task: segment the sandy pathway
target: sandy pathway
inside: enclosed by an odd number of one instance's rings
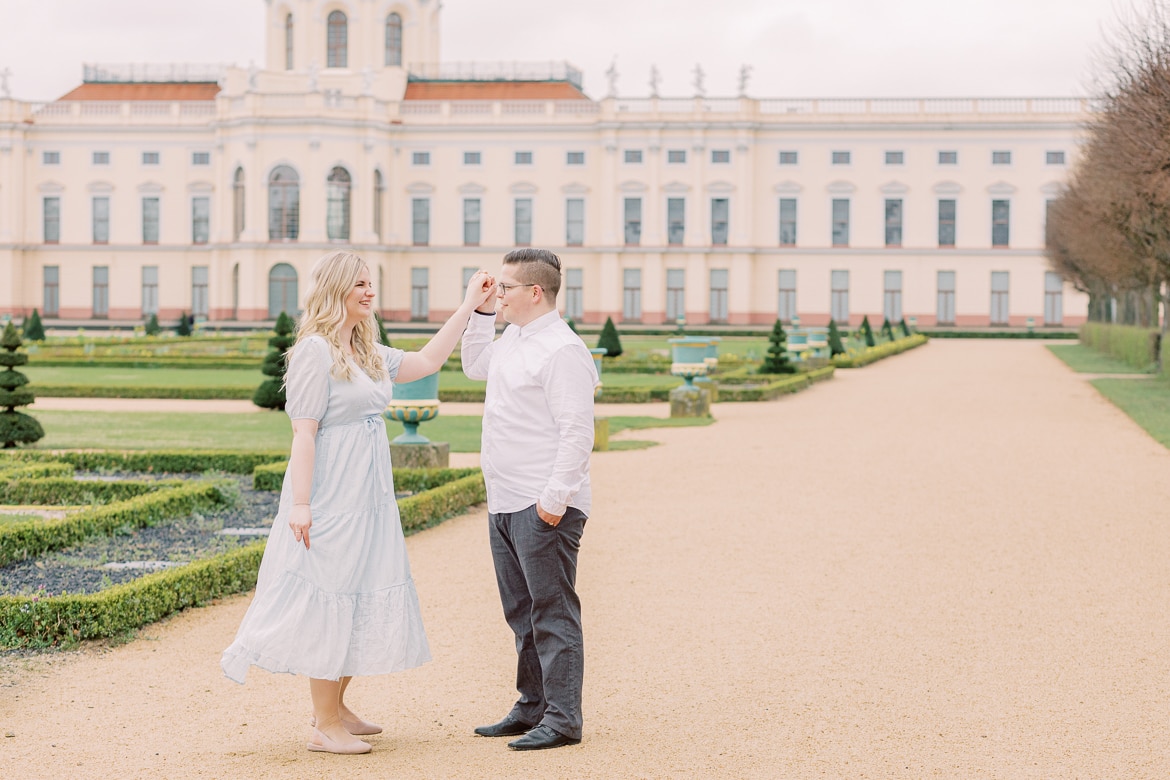
[[[305,681],[253,670],[246,687],[219,676],[218,653],[229,643],[248,600],[241,596],[149,628],[128,646],[5,664],[0,700],[0,737],[0,777],[415,778],[1164,778],[1170,775],[1170,630],[1164,615],[1170,595],[1169,454],[1037,343],[940,341],[774,403],[719,405],[714,427],[636,432],[665,446],[594,456],[596,507],[585,534],[579,575],[586,621],[585,741],[578,747],[535,754],[512,754],[501,742],[471,736],[470,727],[502,716],[513,698],[512,645],[499,611],[481,511],[408,540],[436,661],[416,671],[355,682],[354,705],[389,728],[368,757],[310,755],[303,749],[308,702]]]

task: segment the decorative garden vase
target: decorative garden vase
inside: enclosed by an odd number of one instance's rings
[[[438,388],[439,380],[439,372],[430,375],[409,383],[395,384],[393,390],[393,397],[384,413],[386,419],[401,422],[404,427],[404,432],[393,440],[393,444],[429,444],[430,440],[418,433],[419,423],[437,418],[439,411]]]
[[[672,350],[672,357],[671,374],[682,377],[688,387],[692,387],[694,378],[700,376],[705,376],[708,372],[708,364],[706,360],[711,343],[711,339],[706,337],[687,336],[668,340]]]

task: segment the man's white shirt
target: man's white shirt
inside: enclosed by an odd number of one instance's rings
[[[469,378],[487,381],[482,430],[481,463],[487,489],[488,511],[494,514],[517,512],[538,502],[543,511],[561,516],[570,505],[588,515],[591,507],[589,460],[594,440],[594,389],[599,380],[592,357],[584,343],[553,310],[522,327],[511,325],[495,340],[495,317],[472,313],[462,339],[461,357],[464,372]]]

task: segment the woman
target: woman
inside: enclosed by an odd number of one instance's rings
[[[414,381],[437,371],[453,350],[472,311],[493,296],[494,280],[483,270],[472,276],[462,305],[419,352],[408,353],[380,345],[372,305],[374,294],[369,269],[360,257],[344,250],[320,258],[311,269],[311,286],[286,375],[287,412],[292,421],[293,441],[279,506],[259,571],[256,593],[232,645],[220,661],[226,676],[243,684],[249,666],[309,676],[314,726],[307,748],[312,751],[353,754],[369,752],[372,746],[354,736],[380,733],[382,727],[366,722],[346,707],[343,696],[352,676],[387,673],[416,667],[430,659],[395,499],[383,411],[392,395],[392,383]]]

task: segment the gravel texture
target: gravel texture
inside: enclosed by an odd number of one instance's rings
[[[771,403],[717,405],[715,426],[630,432],[664,446],[594,455],[595,508],[584,535],[579,574],[586,636],[585,735],[581,746],[521,755],[470,731],[505,714],[513,698],[514,652],[496,597],[482,508],[407,540],[435,660],[411,673],[355,680],[349,699],[357,711],[387,727],[368,756],[340,757],[306,752],[308,704],[306,680],[255,671],[243,688],[222,678],[217,663],[249,602],[240,596],[148,628],[125,646],[10,658],[0,664],[0,756],[0,775],[27,778],[518,778],[1170,778],[1170,622],[1169,453],[1036,342],[939,341]]]

